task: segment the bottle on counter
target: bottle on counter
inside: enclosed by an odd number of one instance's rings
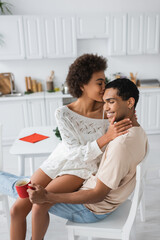
[[[54,71],[51,71],[51,73],[49,77],[48,77],[46,82],[47,90],[47,91],[51,92],[54,91],[54,81],[53,83],[54,76]]]

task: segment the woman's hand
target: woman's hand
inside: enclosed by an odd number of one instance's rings
[[[117,137],[124,134],[128,132],[128,129],[132,127],[132,123],[130,119],[128,118],[122,120],[118,122],[114,123],[115,121],[115,116],[110,122],[110,124],[108,130],[103,136],[98,139],[97,138],[97,143],[100,149],[101,148],[102,148],[111,141]]]
[[[124,134],[128,132],[128,129],[132,127],[132,121],[128,118],[122,120],[118,122],[114,123],[115,122],[115,118],[113,118],[110,123],[108,130],[106,133],[108,140],[111,141],[117,137]]]

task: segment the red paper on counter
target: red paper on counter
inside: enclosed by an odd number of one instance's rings
[[[32,143],[34,143],[38,142],[47,138],[48,138],[50,137],[39,134],[35,133],[30,135],[19,139],[20,140]]]

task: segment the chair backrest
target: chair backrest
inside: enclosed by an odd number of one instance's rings
[[[123,232],[130,232],[132,226],[135,219],[138,207],[142,197],[145,184],[145,178],[147,170],[147,162],[149,150],[149,147],[147,143],[147,151],[145,156],[143,160],[137,165],[136,170],[136,184],[132,200],[132,202],[129,214],[127,219],[123,228]]]
[[[3,162],[2,159],[3,161],[2,154],[3,154],[2,149],[2,126],[0,122],[0,172],[2,170],[3,166]]]

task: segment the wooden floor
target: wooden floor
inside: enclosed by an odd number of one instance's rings
[[[159,177],[160,171],[160,135],[151,136],[150,134],[149,139],[150,147],[149,162],[149,166],[150,164],[145,191],[146,195],[146,222],[144,223],[140,222],[139,211],[136,218],[136,240],[160,240],[160,175]],[[66,220],[51,215],[50,225],[45,238],[47,240],[67,240],[67,232],[65,228],[65,224]],[[15,167],[16,159],[8,154],[8,148],[4,148],[5,171],[10,171],[16,173],[17,165]],[[6,219],[4,215],[0,213],[0,240],[9,240],[9,233],[7,227]],[[31,215],[29,215],[27,220],[28,222],[27,240],[30,240],[31,234]],[[13,204],[14,200],[10,198],[10,206]],[[79,240],[84,240],[87,238],[79,238]],[[6,164],[7,160],[11,164]],[[96,238],[93,240],[101,240]],[[3,206],[0,206],[0,210],[1,208]]]

